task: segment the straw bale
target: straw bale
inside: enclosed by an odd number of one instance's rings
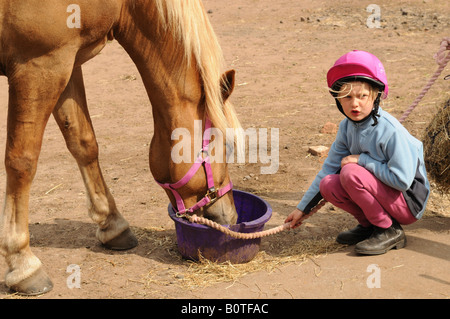
[[[435,181],[437,187],[436,188],[444,193],[448,192],[450,189],[450,98],[439,108],[436,114],[426,129],[423,140],[424,150],[424,155],[428,176]]]

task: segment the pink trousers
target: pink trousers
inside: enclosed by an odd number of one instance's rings
[[[360,165],[351,163],[344,166],[341,170],[340,174],[335,174],[329,175],[323,178],[320,184],[320,191],[324,199],[336,206],[348,212],[355,217],[360,224],[365,227],[373,225],[383,228],[387,228],[391,226],[392,222],[391,218],[404,225],[413,223],[417,220],[411,213],[408,207],[401,191],[392,188],[383,183],[379,180],[371,173]]]

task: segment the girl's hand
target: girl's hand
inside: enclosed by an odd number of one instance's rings
[[[285,223],[291,222],[290,227],[292,229],[299,227],[301,224],[301,220],[304,215],[304,213],[298,209],[297,208],[289,214],[285,221]]]
[[[346,164],[355,163],[357,164],[359,159],[359,156],[361,155],[351,155],[344,157],[341,161],[341,168],[345,166]]]

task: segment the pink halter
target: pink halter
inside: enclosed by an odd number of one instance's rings
[[[203,141],[202,148],[196,160],[192,166],[182,179],[177,182],[172,184],[168,183],[161,183],[156,181],[160,186],[171,191],[176,200],[177,208],[177,216],[180,217],[187,213],[192,213],[196,210],[206,205],[214,202],[222,196],[232,189],[233,185],[231,181],[227,185],[220,189],[215,188],[211,165],[208,150],[211,137],[211,122],[209,118],[206,118],[205,125],[205,131],[203,135]],[[205,196],[193,206],[187,209],[186,210],[182,197],[176,190],[187,184],[202,165],[204,165],[207,179],[208,190]]]

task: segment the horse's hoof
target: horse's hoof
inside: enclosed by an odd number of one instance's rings
[[[131,231],[129,227],[126,230],[116,237],[107,242],[103,243],[103,246],[109,249],[114,250],[127,250],[135,247],[139,244],[137,239]]]
[[[53,286],[52,282],[46,273],[41,267],[31,276],[25,279],[14,285],[10,286],[10,289],[15,293],[26,296],[34,296],[43,294],[48,292],[52,290]]]

